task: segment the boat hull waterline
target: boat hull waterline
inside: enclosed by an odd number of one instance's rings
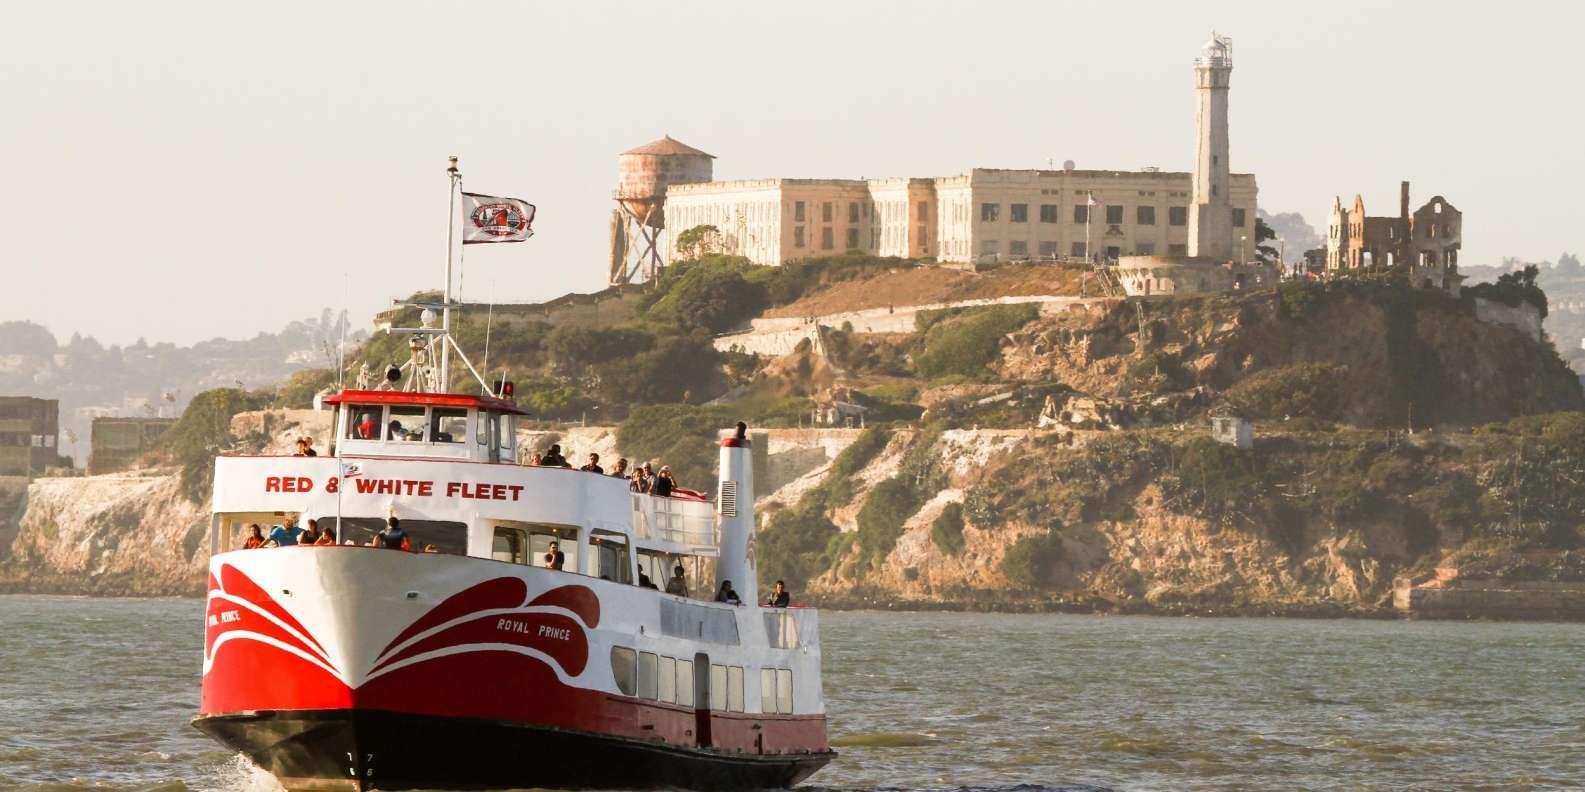
[[[725,611],[747,638],[760,618],[791,621],[805,614],[713,605],[580,575],[477,558],[326,545],[237,551],[212,556],[202,697],[194,726],[276,776],[289,789],[683,788],[714,791],[785,788],[811,775],[834,756],[825,738],[825,715],[729,711],[702,699],[689,706],[654,696],[627,695],[612,682],[612,645],[632,644],[634,636],[653,636],[639,647],[710,663],[773,662],[750,646],[714,646],[669,635],[683,609]],[[819,663],[818,636],[811,612],[803,644],[791,664]]]

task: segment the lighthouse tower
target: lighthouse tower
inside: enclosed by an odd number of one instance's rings
[[[1190,207],[1188,246],[1189,255],[1213,259],[1221,263],[1234,257],[1232,218],[1229,191],[1228,97],[1232,67],[1231,38],[1216,35],[1213,31],[1212,37],[1195,60],[1197,111],[1196,155],[1193,173],[1193,201]]]

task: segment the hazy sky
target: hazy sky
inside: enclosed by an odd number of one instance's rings
[[[940,176],[976,167],[1026,168],[1071,158],[1082,168],[1190,167],[1193,128],[1192,59],[1212,28],[1233,37],[1232,168],[1258,174],[1262,209],[1301,212],[1320,231],[1333,194],[1362,192],[1371,214],[1394,214],[1398,180],[1412,179],[1416,204],[1439,192],[1466,213],[1464,265],[1489,263],[1504,254],[1546,259],[1585,246],[1579,187],[1585,182],[1581,5],[1557,2],[1496,4],[1396,3],[1373,9],[1322,3],[1104,2],[654,2],[634,5],[568,0],[551,3],[8,3],[0,36],[0,267],[0,319],[39,320],[62,338],[77,330],[117,343],[249,336],[346,301],[346,273],[352,278],[351,311],[360,322],[395,296],[438,286],[444,255],[445,156],[459,154],[468,190],[519,196],[538,204],[537,236],[525,244],[470,247],[463,296],[525,302],[603,286],[607,219],[619,152],[667,133],[716,155],[716,178]]]

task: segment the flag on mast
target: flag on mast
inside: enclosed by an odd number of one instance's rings
[[[1103,200],[1092,193],[1087,193],[1087,206],[1093,207],[1103,205]]]
[[[511,242],[521,242],[533,235],[532,224],[536,210],[535,206],[519,199],[489,196],[462,192],[463,221],[463,244]]]

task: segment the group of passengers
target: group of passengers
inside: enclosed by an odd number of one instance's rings
[[[259,523],[250,524],[250,534],[243,544],[243,549],[308,545],[328,546],[338,544],[335,529],[327,526],[322,528],[316,519],[308,519],[306,528],[298,526],[295,519],[288,519],[285,523],[274,525],[269,533],[265,534]],[[414,552],[414,546],[411,537],[401,526],[399,518],[392,516],[387,519],[385,527],[375,535],[365,546]],[[425,544],[420,552],[439,553],[438,548],[433,544]],[[350,545],[356,544],[351,538],[344,543]]]
[[[790,593],[786,588],[784,581],[778,579],[775,583],[774,588],[765,603],[765,607],[785,608],[790,606]],[[723,580],[715,598],[716,602],[738,606],[743,604],[741,598],[735,590],[730,580]],[[675,569],[679,575],[682,569],[680,565]]]
[[[295,449],[294,456],[305,457],[316,457],[317,453],[313,446],[313,438],[309,436],[303,436],[295,441]]]
[[[632,492],[670,497],[678,488],[669,465],[662,465],[657,473],[649,462],[641,463],[629,473],[629,461],[625,458],[618,459],[609,474],[600,464],[600,454],[590,451],[583,466],[576,468],[581,471],[628,480]],[[532,454],[526,464],[532,466],[572,469],[573,465],[563,454],[559,444],[552,444],[545,452]]]

